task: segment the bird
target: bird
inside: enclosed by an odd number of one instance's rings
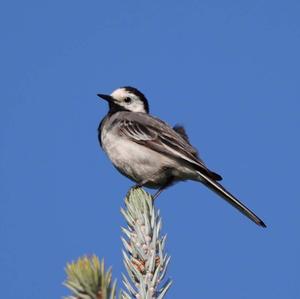
[[[136,183],[135,187],[146,187],[158,190],[152,198],[156,199],[162,191],[174,184],[181,181],[191,180],[199,182],[203,184],[217,194],[259,226],[266,227],[266,225],[259,217],[228,191],[219,183],[223,179],[220,175],[210,170],[199,156],[198,152],[191,144],[188,136],[183,126],[179,125],[172,127],[165,122],[149,114],[149,104],[147,99],[143,93],[134,87],[126,86],[115,90],[110,94],[97,94],[98,97],[108,102],[109,109],[107,114],[101,121],[98,128],[98,138],[100,145],[116,169],[122,174]]]

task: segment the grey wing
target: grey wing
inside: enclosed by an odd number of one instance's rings
[[[118,124],[119,126],[119,132],[137,143],[169,156],[170,157],[183,161],[189,164],[199,171],[204,173],[214,180],[221,180],[222,177],[208,169],[203,162],[198,156],[197,152],[188,141],[186,133],[184,131],[184,136],[177,132],[168,125],[162,121],[149,115],[142,113],[131,113],[130,117],[125,117],[119,120]]]
[[[182,125],[176,124],[173,128],[173,130],[179,134],[192,148],[191,142],[190,144],[189,138],[184,127]],[[199,157],[198,152],[195,148],[193,151],[193,152],[196,157],[204,164],[204,163]]]

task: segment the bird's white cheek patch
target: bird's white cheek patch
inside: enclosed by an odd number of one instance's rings
[[[130,111],[137,112],[145,112],[145,110],[143,104],[140,102],[135,102],[131,104],[130,107]]]

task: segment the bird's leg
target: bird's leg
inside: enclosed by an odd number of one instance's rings
[[[141,188],[148,183],[149,179],[146,179],[136,184],[132,187],[134,189]]]
[[[135,184],[132,188],[133,189],[137,189],[142,187],[143,186],[139,184]]]
[[[153,195],[152,196],[153,201],[168,187],[174,183],[174,177],[171,175],[169,175],[169,176],[164,184],[159,188],[157,192]],[[150,182],[154,180],[155,176],[148,178],[143,180],[132,187],[132,188],[136,189],[137,188],[141,188],[146,185]],[[169,171],[169,169],[167,168],[162,170],[159,172],[164,171]]]
[[[166,184],[159,188],[157,192],[153,195],[152,196],[153,202],[166,188],[170,185],[172,184],[170,183],[171,184]],[[142,188],[145,183],[147,183],[147,181],[143,184],[137,184],[132,187],[134,189]]]
[[[144,180],[140,182],[135,184],[131,189],[136,189],[143,188],[145,184],[146,185],[147,184],[149,180]]]
[[[160,187],[156,193],[152,196],[153,201],[167,188],[171,185],[173,184],[174,180],[173,176],[170,176],[164,185]]]
[[[153,201],[159,196],[162,191],[168,187],[168,185],[163,185],[163,186],[159,188],[157,192],[153,195],[151,196]],[[144,187],[144,185],[145,185],[151,180],[143,180],[142,182],[135,184],[132,188],[132,189],[136,189]]]
[[[153,195],[152,196],[153,202],[166,188],[164,185],[163,187],[159,188],[157,192]]]

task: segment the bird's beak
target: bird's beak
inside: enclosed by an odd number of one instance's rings
[[[112,96],[103,94],[97,94],[97,96],[109,102],[114,102],[114,98]]]

